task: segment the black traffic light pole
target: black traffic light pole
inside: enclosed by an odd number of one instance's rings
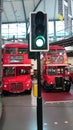
[[[37,52],[37,75],[38,79],[37,77],[38,86],[38,90],[37,103],[37,130],[43,130],[43,121],[42,108],[42,103],[41,90],[41,71],[40,73],[41,68],[40,61],[40,52]]]
[[[48,51],[48,29],[47,25],[48,21],[47,18],[47,14],[40,11],[36,13],[34,12],[32,12],[30,16],[30,41],[29,48],[30,52],[32,52],[37,55],[35,58],[37,57],[37,76],[38,76],[37,80],[38,84],[38,89],[37,104],[37,130],[43,130],[43,123],[42,108],[42,104],[41,89],[41,75],[40,70],[41,70],[40,66],[41,68],[40,63],[40,52],[44,51]]]

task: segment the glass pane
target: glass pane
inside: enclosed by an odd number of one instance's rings
[[[5,53],[8,54],[16,54],[16,48],[6,48]]]
[[[28,50],[23,48],[18,48],[18,54],[26,54]]]
[[[60,36],[64,36],[64,21],[56,21],[56,35],[62,37]]]
[[[48,22],[48,26],[49,36],[54,36],[54,22],[50,21],[52,22]]]
[[[15,76],[15,68],[13,67],[5,67],[3,70],[3,75],[6,77],[10,77]]]

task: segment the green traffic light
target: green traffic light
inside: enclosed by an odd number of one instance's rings
[[[36,44],[36,46],[40,48],[44,46],[45,42],[45,38],[44,37],[40,35],[41,36],[37,36],[35,40]]]

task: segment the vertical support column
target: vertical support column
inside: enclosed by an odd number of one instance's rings
[[[58,0],[58,18],[59,20],[63,20],[63,0]]]
[[[64,26],[65,30],[64,30],[66,34],[67,32],[67,35],[71,35],[72,31],[72,18],[71,20],[72,16],[71,4],[71,0],[64,0]]]
[[[57,41],[56,32],[56,21],[54,19],[54,41]]]
[[[72,33],[72,13],[71,4],[71,0],[68,0],[68,22],[69,34],[71,37]]]
[[[68,31],[68,0],[64,0],[64,27],[65,35]]]
[[[1,29],[2,19],[1,14],[2,16],[2,2],[4,1],[0,0],[0,87],[1,89],[2,79],[2,42],[1,33]]]
[[[57,40],[56,33],[56,22],[54,19],[54,34],[53,40],[56,41]],[[54,2],[54,17],[55,20],[56,11],[56,0]]]

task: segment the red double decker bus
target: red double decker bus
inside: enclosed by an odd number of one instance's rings
[[[5,44],[3,51],[3,70],[2,85],[2,91],[4,92],[19,93],[23,92],[27,90],[31,93],[32,86],[31,73],[31,61],[28,57],[28,45],[24,43],[25,44],[21,43],[7,43],[9,44]]]
[[[71,86],[71,84],[70,75],[69,75],[67,67],[68,67],[68,59],[65,48],[61,46],[53,45],[55,46],[50,46],[49,49],[49,51],[45,53],[44,54],[42,60],[42,79],[41,83],[42,83],[44,89],[48,91],[49,90],[58,90],[69,91]]]
[[[49,64],[68,64],[68,58],[65,48],[63,46],[55,45],[50,45],[49,47],[49,51],[44,54],[44,61]]]

